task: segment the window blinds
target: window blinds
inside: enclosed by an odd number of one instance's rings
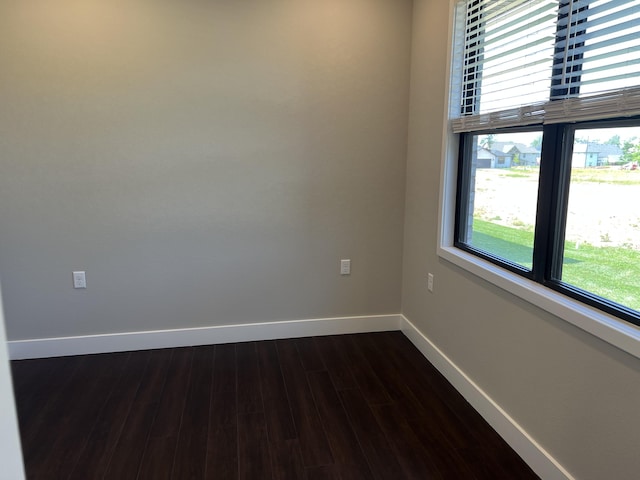
[[[456,33],[463,52],[459,71],[461,75],[459,116],[452,121],[453,131],[458,132],[510,126],[607,118],[640,114],[640,0],[466,0],[461,3],[464,29]]]

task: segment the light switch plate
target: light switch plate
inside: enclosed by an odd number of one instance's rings
[[[340,264],[340,274],[343,275],[350,275],[351,267],[351,260],[349,259],[341,259]]]
[[[73,282],[74,288],[79,289],[83,289],[87,288],[86,281],[86,275],[85,271],[74,271],[73,274]]]

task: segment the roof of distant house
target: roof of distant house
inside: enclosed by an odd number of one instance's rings
[[[622,149],[616,145],[609,144],[591,143],[591,142],[587,144],[587,152],[597,153],[601,156],[618,155],[622,155]]]
[[[540,150],[539,150],[534,147],[528,146],[524,144],[515,142],[493,142],[491,146],[491,150],[503,155],[510,152],[515,148],[519,153],[524,154],[540,154]]]
[[[596,154],[600,157],[619,156],[623,153],[620,147],[616,145],[595,143],[596,142],[591,142],[587,143],[576,143],[573,148],[574,153],[587,153]]]

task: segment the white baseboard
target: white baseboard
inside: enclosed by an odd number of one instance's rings
[[[546,480],[568,480],[573,478],[566,470],[485,392],[452,361],[430,340],[413,325],[406,317],[402,316],[401,330],[420,351],[446,378],[465,398],[473,407],[522,458],[534,471],[537,475]]]
[[[284,321],[163,330],[35,339],[12,341],[7,342],[10,359],[15,360],[19,359],[38,358],[152,349],[265,340],[341,334],[399,330],[402,322],[402,315],[380,315]]]

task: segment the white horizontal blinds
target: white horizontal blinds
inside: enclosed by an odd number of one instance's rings
[[[555,63],[562,62],[563,68],[555,71],[552,80],[555,85],[572,85],[573,93],[560,89],[553,89],[551,99],[558,99],[576,96],[585,96],[627,87],[632,87],[640,84],[640,0],[566,0],[561,4],[558,26],[558,41],[556,45]]]
[[[464,42],[465,60],[460,116],[451,121],[454,132],[474,131],[501,127],[636,115],[640,114],[639,98],[640,84],[640,0],[465,0],[467,19]]]
[[[462,114],[466,117],[454,121],[454,130],[465,130],[518,124],[522,122],[534,123],[541,110],[534,106],[548,100],[551,70],[553,60],[557,13],[557,0],[470,0],[467,8],[468,16],[465,43],[466,58],[465,77],[462,94]],[[473,110],[463,107],[471,103],[475,106]]]
[[[476,73],[476,80],[481,82],[478,113],[483,113],[548,99],[549,77],[555,38],[555,23],[557,16],[554,0],[501,0],[487,3],[495,8],[484,8],[477,21],[482,30],[481,42],[477,42],[475,47],[481,60],[481,66]]]
[[[552,77],[554,87],[551,92],[551,101],[545,107],[545,123],[593,120],[636,115],[640,115],[640,0],[565,0],[561,6],[558,24],[558,40],[554,61],[561,64],[561,68],[556,68]]]

